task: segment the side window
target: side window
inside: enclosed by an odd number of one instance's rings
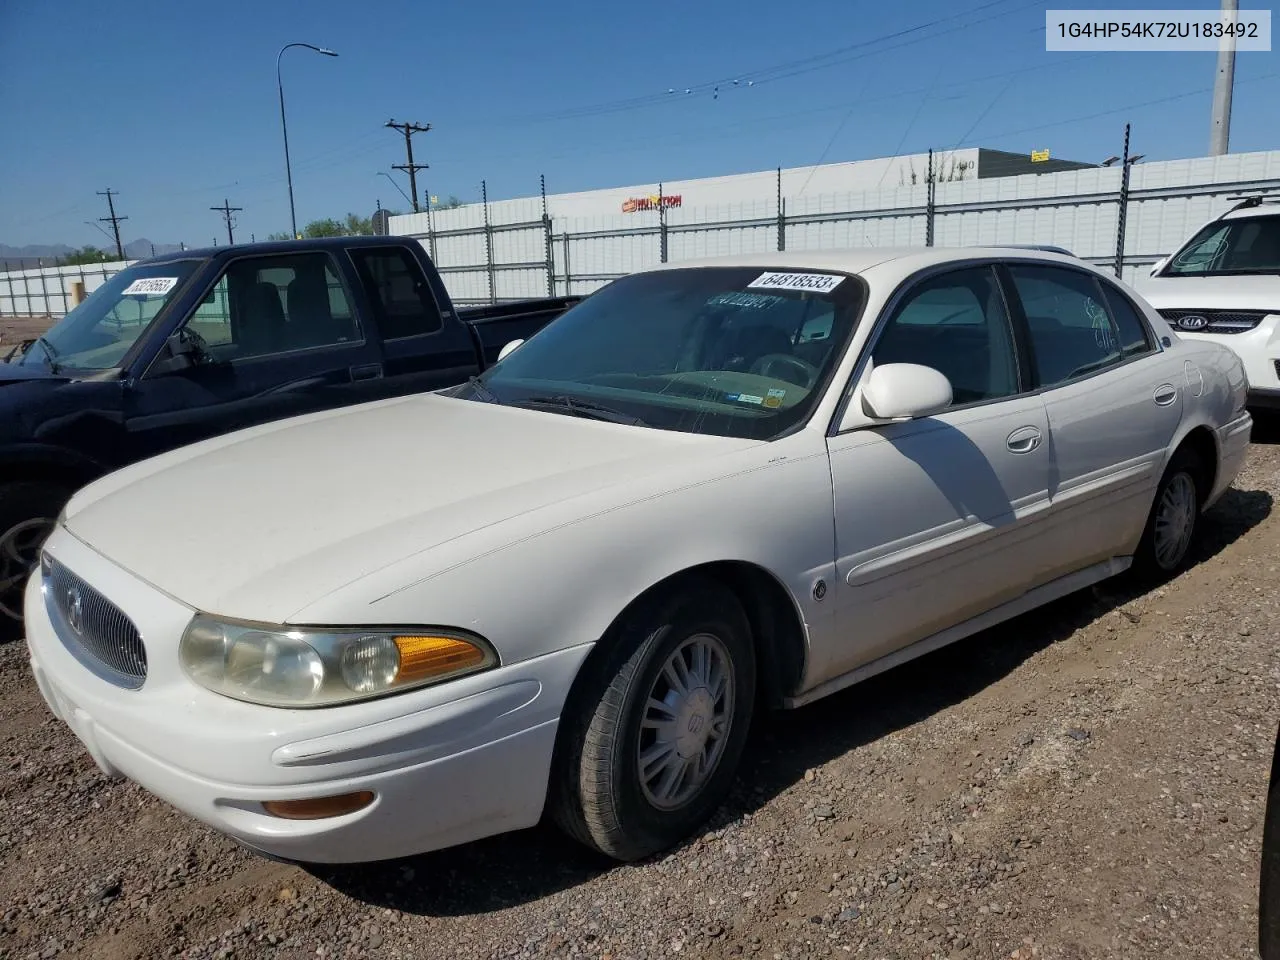
[[[1153,349],[1152,337],[1145,322],[1129,299],[1111,284],[1099,281],[1107,304],[1119,335],[1122,356],[1127,358],[1149,352]]]
[[[232,362],[311,348],[340,346],[362,340],[347,294],[328,257],[322,253],[249,258],[233,261],[189,319],[186,327],[199,334],[215,358]]]
[[[939,370],[951,381],[954,404],[959,405],[1014,395],[1019,392],[1017,362],[1009,318],[995,275],[988,266],[952,271],[924,281],[909,292],[882,331],[871,355],[875,365],[898,362],[921,364]]]
[[[384,341],[434,333],[442,329],[443,321],[420,266],[402,247],[352,249],[351,255],[368,290]]]
[[[1057,267],[1010,264],[1008,268],[1026,315],[1038,381],[1041,386],[1053,386],[1091,374],[1122,359],[1117,336],[1094,278],[1082,273]]]

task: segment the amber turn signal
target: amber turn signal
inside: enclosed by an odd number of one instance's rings
[[[369,805],[374,800],[375,794],[369,790],[335,796],[297,800],[265,801],[262,805],[266,812],[277,817],[298,820],[320,819],[339,816],[355,812]]]
[[[477,646],[461,639],[443,636],[410,636],[395,636],[394,641],[399,652],[400,662],[396,678],[396,683],[410,683],[483,665],[488,658],[486,653]]]

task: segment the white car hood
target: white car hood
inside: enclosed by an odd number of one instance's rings
[[[502,533],[492,527],[511,517],[699,459],[751,446],[756,442],[690,435],[426,394],[312,415],[252,428],[169,453],[114,473],[82,490],[69,504],[65,520],[68,531],[104,556],[183,603],[200,610],[245,619],[280,623],[317,599],[376,570],[478,530],[477,552],[503,546]]]
[[[1263,310],[1269,312],[1280,312],[1280,275],[1239,275],[1235,276],[1204,276],[1149,277],[1138,279],[1134,288],[1156,309]]]

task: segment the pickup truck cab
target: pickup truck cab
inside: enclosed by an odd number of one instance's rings
[[[457,310],[424,248],[411,238],[346,237],[190,250],[141,261],[115,275],[39,338],[16,346],[0,367],[0,633],[14,633],[21,618],[21,587],[56,516],[77,488],[117,468],[209,437],[282,418],[459,384],[489,367],[506,343],[528,338],[579,298],[561,297]],[[225,490],[229,498],[247,494],[254,481],[247,477]]]

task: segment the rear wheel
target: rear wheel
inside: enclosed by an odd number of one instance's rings
[[[72,492],[59,485],[34,482],[19,482],[0,485],[0,640],[16,639],[22,632],[22,596],[31,572],[38,562],[40,548],[51,532],[57,516]]]
[[[755,699],[755,657],[748,620],[733,592],[713,580],[697,580],[634,611],[607,638],[603,657],[591,664],[576,695],[566,707],[561,742],[552,774],[550,810],[557,823],[574,838],[616,859],[627,861],[643,858],[675,844],[695,830],[727,796],[746,741]]]
[[[1135,571],[1140,575],[1158,579],[1170,578],[1185,565],[1199,527],[1201,510],[1204,499],[1204,466],[1198,456],[1189,450],[1182,450],[1175,454],[1160,482],[1134,562]]]

